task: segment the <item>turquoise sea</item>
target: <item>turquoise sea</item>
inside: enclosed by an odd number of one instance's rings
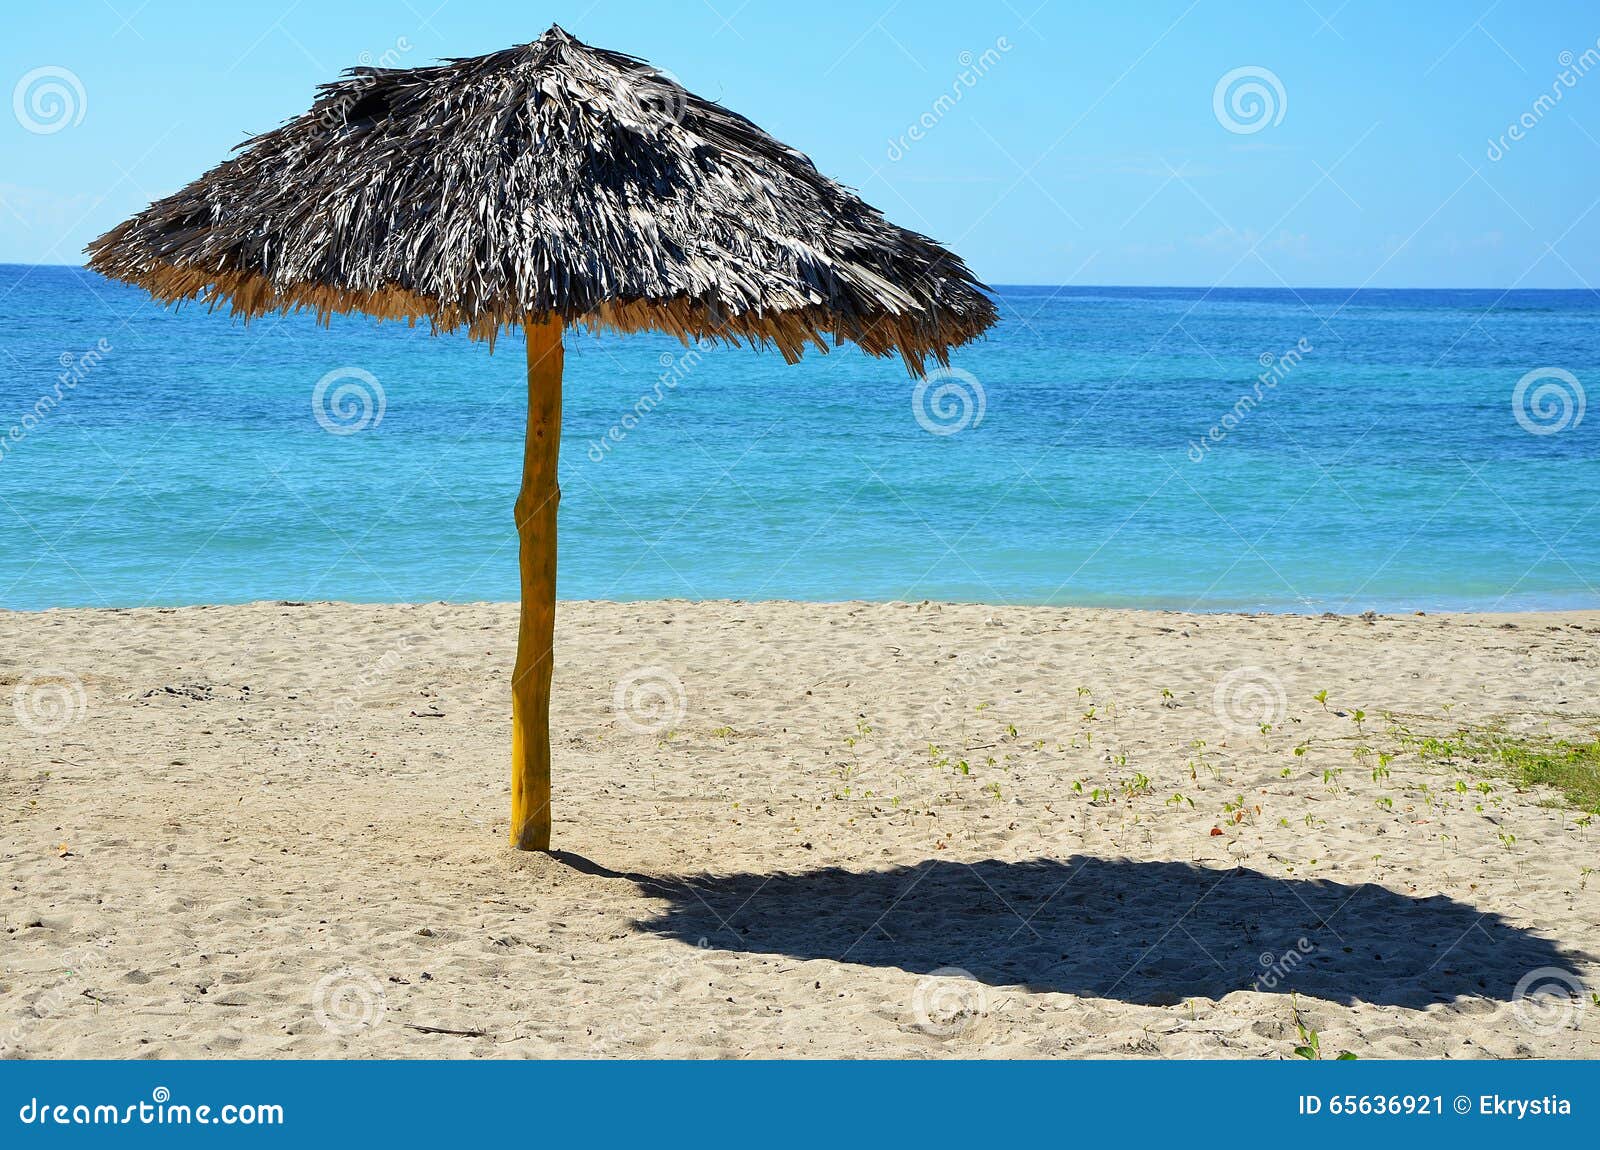
[[[776,354],[726,347],[688,351],[665,337],[569,336],[566,374],[560,593],[564,598],[929,599],[1274,611],[1340,611],[1600,607],[1600,413],[1586,413],[1585,387],[1600,383],[1600,298],[1589,292],[1000,287],[1001,325],[920,395],[900,365],[845,350],[789,366]],[[525,383],[520,342],[486,346],[350,316],[323,330],[305,315],[241,324],[194,307],[171,312],[79,268],[0,266],[0,607],[19,608],[329,599],[366,601],[509,600],[518,592],[511,506],[519,480]]]

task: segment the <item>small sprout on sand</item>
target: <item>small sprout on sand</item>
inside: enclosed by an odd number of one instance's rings
[[[976,712],[980,713],[993,705],[989,702],[983,702],[978,704],[974,708]]]
[[[1186,802],[1191,809],[1195,807],[1194,801],[1190,798],[1178,792],[1175,792],[1166,802],[1166,806],[1181,806]]]
[[[1077,695],[1080,699],[1091,694],[1091,690],[1088,688],[1080,685],[1077,689]]]
[[[1083,782],[1080,780],[1076,780],[1072,785],[1072,790],[1076,793],[1081,794],[1083,791]]]
[[[1280,778],[1289,778],[1292,774],[1292,768],[1285,766],[1280,770]]]
[[[1387,811],[1392,811],[1393,807],[1393,801],[1391,797],[1384,796],[1375,800],[1375,804],[1379,807]]]
[[[1293,748],[1293,753],[1295,757],[1304,757],[1308,751],[1311,744],[1311,740],[1307,740],[1297,745]]]
[[[1010,724],[1008,723],[1005,729],[1008,736],[1013,739],[1018,738],[1018,731],[1014,724]]]
[[[1326,712],[1327,706],[1328,691],[1324,688],[1312,696],[1314,701],[1318,702]]]
[[[710,731],[711,736],[724,739],[728,739],[734,736],[735,732],[731,726],[721,726]],[[853,747],[854,739],[847,739],[847,743]]]
[[[1124,781],[1122,787],[1128,798],[1132,798],[1138,795],[1151,793],[1151,781],[1149,777],[1141,772],[1136,772],[1132,778]]]
[[[1362,726],[1366,717],[1366,712],[1359,708],[1357,708],[1352,711],[1351,717],[1358,729],[1358,731],[1362,729]]]
[[[1506,849],[1512,849],[1517,841],[1515,835],[1509,832],[1497,832],[1497,838]]]
[[[1296,996],[1293,1000],[1294,1019],[1301,1045],[1294,1047],[1294,1055],[1307,1060],[1322,1060],[1323,1056],[1320,1043],[1320,1035],[1316,1030],[1308,1028],[1302,1018]],[[1358,1056],[1349,1051],[1341,1051],[1335,1056],[1335,1060],[1357,1060]]]
[[[985,786],[984,790],[991,795],[996,802],[1001,801],[1002,797],[1001,787],[999,781],[992,781]]]
[[[960,760],[955,765],[957,771],[964,776],[970,775],[970,764],[965,760]]]
[[[1267,722],[1263,722],[1259,724],[1259,731],[1263,736],[1270,734],[1273,728],[1272,724]]]

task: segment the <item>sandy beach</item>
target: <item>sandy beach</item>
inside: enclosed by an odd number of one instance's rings
[[[294,604],[0,614],[3,932],[0,936],[0,1045],[8,1057],[1020,1056],[1284,1058],[1314,1030],[1324,1057],[1594,1057],[1600,1044],[1600,899],[1595,829],[1546,789],[1520,790],[1486,766],[1424,758],[1413,741],[1481,723],[1535,736],[1593,737],[1600,689],[1600,613],[1320,618],[974,606],[662,602],[561,604],[554,702],[556,856],[518,854],[507,847],[508,689],[514,606]]]

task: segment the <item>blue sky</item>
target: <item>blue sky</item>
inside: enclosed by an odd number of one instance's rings
[[[1600,283],[1600,67],[1582,56],[1600,40],[1600,10],[1582,3],[1384,3],[1296,0],[1257,4],[1210,0],[1092,5],[1015,0],[969,3],[683,0],[679,3],[530,3],[525,0],[269,0],[241,6],[164,0],[58,0],[11,15],[0,53],[0,161],[0,262],[79,263],[85,241],[211,166],[241,140],[305,109],[317,83],[386,54],[406,67],[530,40],[556,21],[583,40],[642,56],[809,154],[824,172],[858,189],[893,219],[955,247],[988,282],[1164,285],[1582,287]],[[1231,73],[1262,96],[1260,119],[1233,109],[1218,82]],[[67,105],[35,109],[28,99],[55,82]],[[1497,142],[1521,118],[1520,139]]]

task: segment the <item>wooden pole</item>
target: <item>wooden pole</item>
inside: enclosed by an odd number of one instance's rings
[[[526,322],[528,409],[522,485],[514,507],[519,539],[521,602],[517,653],[512,683],[512,809],[509,841],[520,850],[549,850],[551,835],[551,759],[549,729],[549,706],[552,677],[557,557],[557,511],[560,493],[557,477],[561,415],[561,382],[563,366],[562,321]]]

